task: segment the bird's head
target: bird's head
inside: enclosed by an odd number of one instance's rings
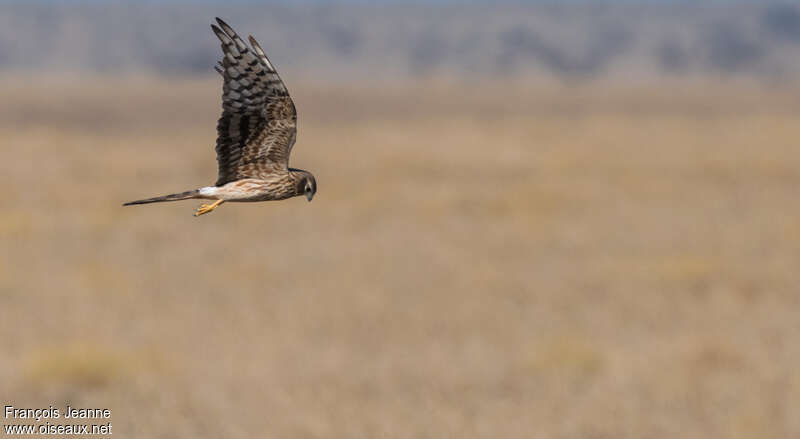
[[[306,171],[298,170],[297,173],[299,177],[296,184],[296,196],[305,195],[305,196],[309,202],[312,201],[317,189],[316,181],[314,177],[311,173]]]

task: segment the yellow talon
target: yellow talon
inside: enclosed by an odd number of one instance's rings
[[[218,200],[217,200],[213,203],[209,205],[210,204],[202,204],[196,211],[194,215],[195,216],[203,215],[204,214],[212,211],[215,209],[225,201],[221,199],[220,199]]]

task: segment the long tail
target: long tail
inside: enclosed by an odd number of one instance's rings
[[[128,202],[123,204],[123,206],[143,204],[154,203],[159,202],[176,201],[183,200],[195,198],[199,195],[199,190],[192,190],[185,192],[156,197]]]

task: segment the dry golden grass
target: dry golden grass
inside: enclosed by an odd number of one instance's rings
[[[299,437],[342,438],[553,438],[784,438],[800,436],[800,321],[798,307],[800,148],[800,88],[767,89],[745,84],[622,87],[428,83],[335,87],[322,84],[291,84],[302,120],[292,165],[315,172],[320,189],[312,204],[300,198],[278,203],[228,204],[201,219],[192,217],[195,201],[123,208],[123,201],[204,186],[216,180],[213,150],[219,93],[217,80],[99,79],[95,81],[8,78],[0,82],[0,133],[3,139],[0,280],[2,352],[0,356],[0,396],[17,407],[46,407],[50,404],[112,408],[115,435],[144,438]]]

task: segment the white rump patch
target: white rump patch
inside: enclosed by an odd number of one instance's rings
[[[204,187],[199,189],[199,194],[203,196],[215,196],[217,193],[217,187]]]

